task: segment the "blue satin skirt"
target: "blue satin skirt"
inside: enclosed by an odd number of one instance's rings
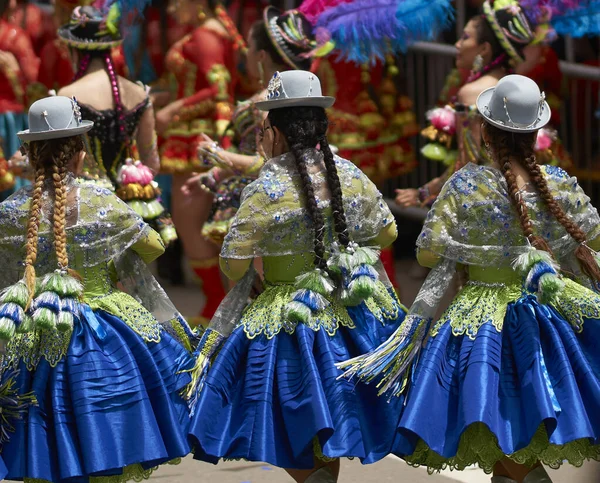
[[[429,340],[421,355],[399,427],[403,442],[394,449],[399,456],[408,457],[409,463],[439,469],[449,465],[459,469],[471,464],[477,464],[490,471],[496,461],[517,452],[520,460],[531,462],[537,460],[556,467],[564,460],[580,465],[586,458],[599,456],[600,418],[600,321],[588,318],[581,333],[576,333],[570,323],[552,307],[539,304],[535,298],[528,296],[508,305],[502,332],[498,332],[492,324],[483,324],[473,341],[465,336],[454,336],[449,323],[443,326],[438,334]]]
[[[334,364],[367,352],[386,340],[404,318],[404,312],[395,320],[383,325],[363,304],[348,311],[356,326],[352,329],[341,326],[332,337],[323,329],[315,331],[300,323],[292,334],[283,331],[269,340],[264,334],[249,340],[241,326],[237,327],[225,343],[208,373],[190,429],[196,459],[215,463],[222,458],[266,462],[282,468],[310,469],[314,467],[315,455],[328,458],[357,457],[364,463],[373,463],[389,454],[394,444],[402,400],[397,399],[389,403],[378,395],[375,387],[338,379],[341,373]]]
[[[98,310],[93,318],[86,314],[76,326],[66,355],[53,368],[44,358],[31,373],[22,361],[17,381],[21,393],[34,392],[39,405],[30,407],[27,415],[16,423],[16,430],[2,449],[2,457],[8,468],[8,479],[20,480],[24,478],[39,479],[57,483],[88,483],[91,476],[121,475],[124,471],[133,476],[144,470],[188,454],[190,449],[187,439],[190,412],[178,392],[191,380],[187,374],[177,374],[178,370],[188,367],[192,359],[179,343],[164,331],[158,343],[146,342],[119,318]]]

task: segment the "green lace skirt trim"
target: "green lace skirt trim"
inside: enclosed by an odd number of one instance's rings
[[[94,311],[101,310],[120,318],[135,332],[143,338],[147,342],[160,342],[161,338],[161,326],[151,313],[142,306],[139,302],[129,295],[123,292],[116,291],[105,296],[91,299],[84,300]]]
[[[492,472],[495,464],[507,457],[517,463],[530,467],[540,462],[554,469],[558,468],[565,462],[577,467],[581,466],[585,461],[591,459],[600,461],[600,445],[592,445],[589,439],[576,440],[563,445],[557,445],[550,443],[545,428],[543,424],[539,427],[528,446],[510,455],[505,455],[499,447],[497,438],[484,423],[477,423],[469,426],[461,436],[456,456],[446,459],[429,448],[423,440],[419,441],[413,454],[403,459],[411,466],[426,466],[430,474],[448,468],[454,470],[462,471],[469,466],[476,464],[488,474]]]
[[[377,283],[375,292],[373,296],[365,300],[365,304],[371,313],[384,324],[386,320],[394,320],[398,318],[401,312],[407,313],[406,307],[402,304],[400,302],[395,294],[392,295],[382,283]]]
[[[24,334],[17,334],[7,345],[6,353],[2,355],[1,366],[3,370],[9,368],[16,369],[22,359],[28,370],[33,372],[43,357],[54,368],[67,353],[71,339],[71,332],[60,332],[55,330],[37,329],[32,332]],[[105,296],[91,299],[85,301],[94,311],[102,310],[121,319],[135,332],[147,342],[159,342],[161,338],[161,327],[152,314],[143,307],[131,296],[122,292],[115,292]]]
[[[89,483],[125,483],[131,481],[140,482],[148,479],[152,476],[153,472],[157,470],[159,466],[145,470],[140,464],[133,464],[135,465],[128,466],[123,469],[123,473],[119,475],[100,477],[89,477]],[[28,478],[24,478],[24,483],[51,483],[46,480]],[[178,465],[182,460],[178,458],[167,463],[170,465]]]
[[[431,336],[436,336],[444,324],[450,324],[454,336],[465,335],[474,340],[482,324],[491,323],[498,332],[502,331],[505,316],[508,304],[520,298],[522,292],[519,284],[489,283],[470,281],[459,293],[448,308],[431,329]]]
[[[291,285],[273,285],[267,287],[265,291],[248,307],[242,316],[240,323],[243,327],[247,337],[251,339],[263,334],[269,339],[275,337],[282,329],[289,334],[293,334],[297,324],[288,320],[284,315],[284,309],[296,289]],[[346,308],[333,299],[329,299],[330,304],[313,317],[306,325],[314,331],[324,330],[331,336],[335,335],[340,325],[350,328],[355,328],[354,323],[348,314]]]

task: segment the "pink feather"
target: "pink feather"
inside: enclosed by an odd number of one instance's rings
[[[305,15],[310,22],[314,24],[316,23],[317,19],[324,11],[328,9],[339,5],[343,3],[349,3],[353,0],[306,0],[299,6],[298,10]]]

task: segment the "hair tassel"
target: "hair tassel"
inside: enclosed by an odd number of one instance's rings
[[[15,333],[23,331],[22,327],[26,328],[30,326],[26,312],[26,308],[30,298],[28,289],[25,280],[20,281],[4,290],[0,294],[0,340],[8,341],[12,339]]]
[[[529,251],[519,256],[514,262],[513,267],[525,275],[525,287],[527,291],[536,294],[536,297],[541,304],[551,303],[564,288],[564,283],[561,278],[560,272],[560,268],[549,252],[532,248]]]
[[[55,328],[61,331],[73,330],[75,317],[79,316],[79,299],[83,291],[82,283],[64,271],[58,270],[54,272],[46,275],[40,280],[33,304],[34,311],[32,316],[35,326],[44,329],[53,329]]]
[[[284,314],[287,319],[293,322],[300,322],[309,323],[315,314],[329,306],[329,302],[326,297],[332,293],[334,289],[334,284],[327,272],[319,268],[318,268],[300,275],[296,279],[295,286],[296,290],[292,295],[292,300],[284,307]]]

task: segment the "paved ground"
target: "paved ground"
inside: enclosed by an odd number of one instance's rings
[[[228,462],[215,466],[195,461],[191,458],[187,458],[179,465],[162,468],[154,474],[152,480],[174,483],[201,483],[205,482],[226,483],[284,483],[293,481],[284,471],[262,463]],[[491,479],[478,469],[472,469],[462,472],[445,472],[431,476],[423,469],[412,468],[398,458],[391,456],[376,464],[363,467],[358,461],[343,460],[339,483],[378,483],[382,482],[413,483],[451,483],[455,482],[470,483],[486,483]],[[415,263],[408,261],[402,261],[397,265],[402,300],[407,306],[412,302],[422,282],[424,274]],[[600,463],[588,463],[582,468],[565,467],[550,473],[554,483],[600,483]],[[191,283],[187,286],[176,288],[165,286],[166,290],[182,313],[189,315],[197,313],[203,304],[203,300],[197,287]]]
[[[153,475],[152,480],[174,483],[210,482],[227,483],[293,483],[292,479],[282,470],[261,463],[227,462],[215,466],[195,461],[191,458],[187,458],[179,465],[162,468]],[[339,483],[383,483],[387,482],[402,483],[489,483],[490,477],[479,470],[469,470],[462,472],[449,472],[429,476],[425,470],[412,468],[402,461],[394,457],[389,457],[376,464],[364,466],[357,461],[343,460]],[[600,481],[600,465],[592,462],[580,469],[566,467],[557,471],[550,471],[554,483],[596,483]]]

